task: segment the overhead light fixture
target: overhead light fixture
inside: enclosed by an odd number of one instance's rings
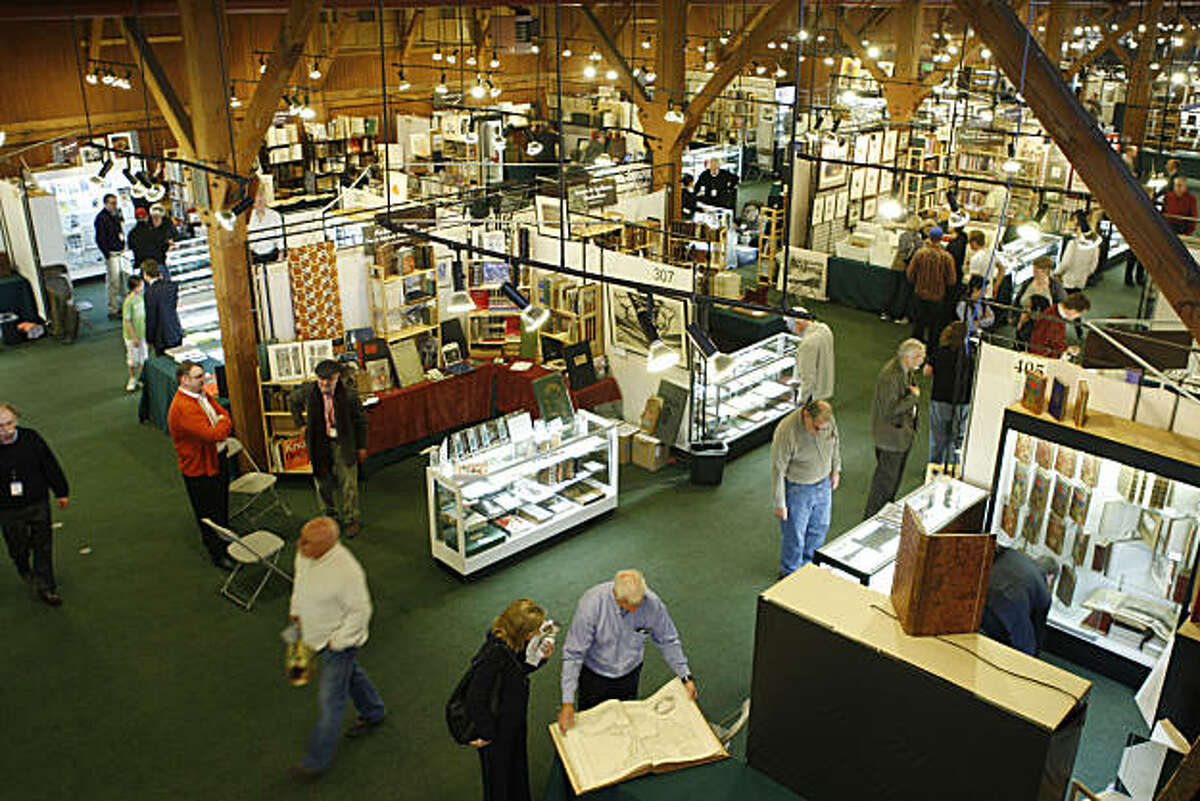
[[[312,66],[308,74],[309,79],[314,80],[319,80],[322,76],[318,61],[314,59]]]
[[[648,34],[641,43],[642,49],[649,50],[652,46],[652,42],[651,38]]]
[[[440,46],[437,46],[431,57],[433,61],[438,62],[443,61],[443,55],[440,49]]]
[[[112,85],[116,78],[116,76],[110,71],[105,70],[101,78],[101,82],[105,85]]]
[[[532,332],[541,328],[549,319],[550,313],[546,308],[533,304],[509,281],[505,281],[500,288],[504,295],[521,310],[520,316],[525,332]]]
[[[259,58],[259,73],[260,75],[265,73],[267,69],[267,62],[264,56],[260,55]]]
[[[637,311],[637,318],[644,335],[649,342],[646,366],[648,372],[653,373],[663,372],[677,364],[680,359],[680,355],[665,344],[661,338],[655,323],[653,295],[647,295],[645,307]]]
[[[1187,78],[1186,74],[1182,72],[1176,72],[1172,74],[1170,81],[1174,85],[1181,85],[1186,82]]]
[[[645,82],[648,84],[652,84],[656,81],[657,75],[655,71],[648,65],[644,71]]]
[[[307,120],[315,119],[317,111],[307,104],[307,98],[306,103],[299,108],[298,116],[302,119]]]
[[[986,47],[981,49],[979,54],[982,60],[990,60],[992,56],[992,52]]]
[[[1001,167],[1004,172],[1014,175],[1020,172],[1022,168],[1021,162],[1017,160],[1015,154],[1015,147],[1011,142],[1008,146],[1008,158],[1002,163]]]
[[[435,93],[442,95],[448,93],[448,88],[445,82],[445,73],[443,72],[440,77],[439,83],[435,88]]]
[[[90,84],[95,85],[99,83],[99,77],[97,72],[98,71],[94,70],[90,72],[85,76],[86,82]]]
[[[634,65],[631,70],[632,76],[636,78],[642,75],[641,68],[636,65]]]
[[[775,77],[780,78],[785,77],[787,73],[785,69],[781,65],[777,65],[775,72]]]
[[[540,53],[540,47],[536,42],[532,42],[530,48],[531,53],[536,54]]]
[[[735,359],[731,356],[720,351],[707,332],[698,322],[693,321],[686,326],[686,330],[691,342],[704,357],[707,365],[712,371],[709,381],[719,381],[726,377],[736,364]]]
[[[786,52],[788,50],[789,44],[786,39],[780,42],[779,47],[781,50]]]
[[[947,203],[951,210],[948,220],[948,225],[953,228],[961,228],[968,224],[970,220],[969,214],[962,210],[958,201],[957,194],[957,189],[951,189],[947,191]]]
[[[488,89],[489,94],[492,99],[498,98],[502,91],[500,87],[494,85],[490,79],[487,81]]]
[[[905,210],[903,205],[894,197],[889,197],[879,203],[877,211],[884,219],[895,220],[905,215]]]
[[[574,54],[569,44],[566,44],[560,55],[565,58],[569,58]]]
[[[762,75],[765,73],[766,69],[765,65],[759,64],[756,61],[754,64],[754,71],[756,75]]]
[[[100,169],[96,175],[91,178],[92,182],[99,184],[104,182],[108,173],[112,170],[114,164],[111,158],[106,157]],[[2,138],[0,138],[0,145],[3,144]]]
[[[232,231],[236,223],[238,217],[250,209],[254,202],[252,197],[243,194],[235,204],[231,208],[218,211],[214,215],[221,227],[228,231]]]
[[[767,48],[771,50],[775,50],[777,46],[775,41],[773,40],[769,40],[767,44]]]
[[[155,203],[163,199],[166,193],[166,186],[162,183],[157,182],[145,190],[145,199],[151,203]]]
[[[447,63],[452,65],[457,63],[458,54],[458,50],[456,49],[447,54],[445,59]]]
[[[798,33],[798,37],[800,41],[805,41],[809,38],[809,34],[806,29],[801,28]]]
[[[229,103],[231,108],[238,108],[242,106],[242,101],[236,96],[236,87],[231,84],[230,89],[230,96]]]
[[[501,64],[498,58],[498,52],[495,48],[493,51],[492,57],[489,63],[490,68],[495,69],[499,69]]]
[[[472,53],[470,53],[465,60],[465,64],[468,66],[476,66],[478,62],[476,56]]]
[[[668,99],[668,105],[667,110],[664,116],[664,121],[675,123],[683,123],[685,120],[684,115],[675,108],[673,99]]]
[[[879,47],[873,45],[867,50],[867,54],[869,58],[875,60],[879,58],[881,54]]]
[[[542,143],[535,139],[532,139],[527,143],[526,150],[527,155],[534,157],[543,152],[544,148]]]
[[[601,61],[602,57],[599,51],[596,47],[594,47],[589,54],[589,59],[592,61]]]
[[[1081,209],[1077,209],[1073,215],[1080,230],[1080,234],[1088,234],[1092,230],[1085,211]]]
[[[715,63],[710,56],[706,61],[704,67],[705,71],[713,71],[715,67]]]
[[[403,68],[401,68],[398,73],[398,91],[406,91],[411,88],[411,83],[406,78]]]
[[[448,312],[454,314],[468,313],[475,310],[476,306],[470,294],[465,289],[465,281],[463,265],[460,254],[455,257],[452,266],[452,282],[453,290],[448,300],[447,307]]]
[[[605,78],[610,81],[615,81],[619,77],[617,71],[614,69],[608,69],[605,74]]]
[[[480,99],[484,98],[486,94],[486,88],[483,83],[482,75],[478,75],[477,78],[476,84],[471,88],[470,93],[473,98]]]
[[[583,72],[584,77],[590,79],[594,79],[597,74],[596,68],[590,63],[584,67]]]
[[[827,66],[833,66],[835,62],[831,56],[827,56],[823,59],[823,63]]]
[[[138,182],[129,165],[122,169],[122,174],[131,186],[132,188],[138,186]]]

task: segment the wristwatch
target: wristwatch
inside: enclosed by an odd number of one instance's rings
[[[695,680],[693,674],[689,674],[681,680],[685,683],[690,682],[694,682]]]

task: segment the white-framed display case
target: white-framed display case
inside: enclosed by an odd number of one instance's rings
[[[1018,238],[1002,246],[1001,251],[1006,261],[1012,266],[1013,284],[1014,292],[1024,282],[1033,276],[1033,261],[1044,254],[1056,262],[1063,245],[1063,237],[1055,234],[1042,233],[1036,242],[1031,242]]]
[[[527,412],[517,412],[450,435],[432,452],[426,469],[431,556],[465,577],[615,508],[618,500],[617,423],[579,409],[569,423],[533,421]]]
[[[1101,662],[1095,666],[1140,674],[1153,666],[1184,613],[1183,603],[1191,596],[1197,553],[1197,517],[1200,510],[1200,440],[1097,412],[1089,412],[1084,428],[1013,404],[1004,411],[988,524],[1002,544],[1022,550],[1033,558],[1048,557],[1057,565],[1049,628],[1069,636],[1066,647],[1091,646],[1083,651]]]
[[[734,360],[734,367],[718,381],[711,378],[711,369],[704,359],[693,353],[692,386],[693,406],[691,440],[731,442],[773,424],[794,409],[797,395],[796,354],[799,338],[787,332],[780,332],[729,354]]]
[[[102,179],[98,177],[100,164],[40,170],[31,173],[39,187],[52,194],[57,202],[66,264],[72,281],[105,274],[105,262],[95,243],[94,219],[102,208],[104,195],[111,193],[117,196],[126,234],[133,224],[134,212],[129,183],[120,170],[120,163]]]
[[[177,310],[185,336],[184,345],[193,345],[220,339],[218,310],[212,276],[210,252],[208,246],[206,233],[202,232],[192,239],[178,241],[177,246],[168,252],[167,263],[171,281],[178,285],[178,297]]]
[[[817,550],[814,556],[814,564],[827,566],[858,581],[865,586],[885,594],[890,593],[900,538],[900,529],[904,505],[910,506],[920,519],[926,531],[931,533],[977,531],[982,520],[987,491],[946,475],[938,475],[922,486],[897,501],[887,504],[877,513]]]

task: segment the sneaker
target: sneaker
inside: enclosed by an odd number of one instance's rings
[[[138,382],[136,378],[130,378],[127,383],[125,388],[126,392],[134,392],[138,386]]]
[[[60,596],[53,590],[43,590],[38,594],[42,601],[49,605],[54,607],[61,606],[62,600]]]
[[[890,320],[890,315],[886,312],[882,312],[878,315],[880,320],[886,322]]]
[[[373,721],[368,720],[360,716],[356,720],[347,730],[345,734],[346,738],[355,738],[366,734],[370,734],[376,727],[383,723],[386,717]]]
[[[910,321],[906,318],[898,318],[893,320],[894,323],[898,325],[911,325]]]

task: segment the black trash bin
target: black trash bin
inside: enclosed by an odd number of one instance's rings
[[[20,344],[24,338],[18,328],[19,319],[18,315],[13,313],[0,311],[0,338],[5,346]]]
[[[723,469],[728,456],[728,444],[723,441],[698,441],[690,443],[691,461],[690,469],[691,475],[691,483],[695,485],[713,486],[721,484],[723,477]]]

